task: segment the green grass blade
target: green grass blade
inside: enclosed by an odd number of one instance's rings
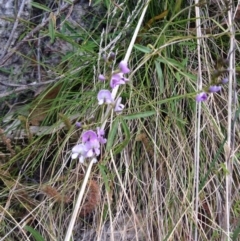
[[[143,118],[149,117],[156,114],[156,111],[145,111],[147,112],[143,112],[135,114],[134,114],[123,116],[123,119],[126,120],[131,120]]]
[[[44,5],[36,2],[31,2],[32,7],[33,7],[43,10],[47,12],[51,12],[52,10]]]
[[[31,232],[32,237],[33,236],[36,241],[45,241],[43,237],[42,237],[40,233],[31,227],[30,226],[26,226],[24,227],[30,234]]]
[[[114,121],[111,129],[108,136],[108,142],[107,140],[106,150],[108,151],[113,147],[116,136],[117,130],[119,124],[119,120],[117,117]]]

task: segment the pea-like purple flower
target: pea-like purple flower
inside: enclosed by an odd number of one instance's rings
[[[196,97],[196,101],[199,102],[206,101],[207,99],[207,93],[203,92],[199,93]]]
[[[72,156],[71,154],[72,159],[80,158],[79,159],[79,160],[82,164],[86,158],[91,158],[93,162],[97,162],[97,158],[96,157],[100,155],[100,144],[102,144],[106,143],[106,139],[103,138],[104,134],[104,130],[97,128],[97,134],[95,131],[91,130],[85,131],[82,135],[82,143],[74,146],[72,149]]]
[[[129,80],[123,76],[123,73],[115,73],[117,74],[113,74],[110,81],[110,87],[113,88],[114,88],[119,85],[123,85]]]
[[[105,103],[107,104],[111,104],[113,101],[112,95],[110,91],[108,90],[100,90],[97,96],[99,106],[100,105],[101,105]]]
[[[129,69],[126,61],[122,60],[119,64],[119,68],[122,73],[125,74],[129,73],[130,71],[130,69]]]
[[[215,93],[221,91],[222,86],[221,88],[221,86],[214,85],[216,86],[210,86],[208,91],[211,93]]]
[[[116,101],[114,110],[116,111],[114,112],[121,113],[123,111],[124,107],[123,103],[122,105],[121,102],[122,98],[120,96]]]

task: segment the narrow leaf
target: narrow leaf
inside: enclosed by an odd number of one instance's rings
[[[159,62],[157,61],[155,61],[155,65],[156,71],[158,76],[159,84],[160,93],[162,94],[164,90],[164,80],[163,76],[162,69]]]
[[[113,146],[115,139],[117,131],[117,130],[119,123],[119,118],[116,118],[114,121],[111,129],[108,136],[108,142],[107,140],[106,150],[109,151]]]
[[[144,53],[150,53],[152,50],[150,48],[137,44],[135,44],[134,47],[135,48],[140,51]]]
[[[36,8],[43,10],[47,12],[51,12],[52,10],[44,5],[41,4],[36,2],[31,2],[31,5]]]
[[[103,178],[104,183],[107,191],[110,192],[110,188],[108,183],[109,181],[109,179],[107,173],[107,169],[105,165],[99,164],[98,165],[101,175]]]
[[[125,121],[123,120],[125,119],[120,119],[121,124],[124,134],[125,138],[121,143],[116,146],[116,148],[114,148],[114,154],[118,154],[119,153],[126,147],[129,142],[130,138],[130,132],[128,127]]]
[[[55,17],[54,13],[51,12],[50,14],[49,27],[49,35],[51,40],[50,41],[51,44],[54,43],[55,37],[56,19],[56,15]]]
[[[165,10],[165,11],[158,15],[152,18],[148,21],[146,25],[147,27],[144,28],[149,28],[147,29],[151,28],[152,24],[156,21],[162,19],[166,17],[168,13],[168,10]]]
[[[26,226],[24,227],[25,229],[26,230],[33,236],[36,241],[45,241],[43,237],[42,237],[40,233],[31,227],[30,226]]]
[[[156,114],[156,111],[145,111],[147,112],[142,112],[135,114],[128,115],[124,116],[123,117],[124,120],[132,120],[136,119],[145,118]]]

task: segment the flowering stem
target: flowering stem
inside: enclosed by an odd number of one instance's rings
[[[148,0],[143,10],[137,25],[136,27],[132,38],[125,56],[124,61],[128,62],[129,58],[133,48],[135,42],[139,31],[143,20],[147,9],[149,4],[151,0]],[[112,109],[112,107],[110,106],[108,106],[105,114],[103,120],[105,121],[102,124],[101,128],[104,129],[108,119],[107,118],[109,115]],[[115,99],[119,88],[119,85],[117,85],[112,91],[112,98]]]
[[[129,58],[133,48],[135,42],[139,31],[143,20],[147,9],[150,2],[150,0],[148,0],[143,10],[137,25],[136,27],[132,38],[127,51],[125,56],[124,61],[128,62]],[[117,87],[113,89],[112,94],[113,98],[115,98],[118,90],[118,85]]]
[[[75,223],[78,212],[83,198],[87,183],[90,176],[92,167],[94,162],[94,159],[92,159],[89,164],[86,174],[84,178],[82,186],[79,194],[77,200],[68,228],[64,241],[69,241],[71,237],[73,228]],[[148,0],[143,10],[137,25],[134,33],[127,51],[124,60],[127,62],[129,58],[131,53],[141,25],[146,12],[147,8],[149,4],[150,0]],[[101,128],[102,129],[104,130],[108,119],[108,117],[112,109],[112,105],[108,105],[107,109],[104,116],[103,116]],[[117,94],[118,88],[118,86],[117,86],[113,88],[112,93],[112,99],[114,100]]]

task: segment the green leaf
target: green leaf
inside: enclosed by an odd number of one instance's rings
[[[240,222],[239,222],[232,235],[232,241],[237,241],[240,233]]]
[[[42,237],[40,233],[31,227],[29,226],[25,226],[24,229],[28,231],[34,238],[36,241],[45,241],[43,237]]]
[[[50,18],[49,23],[48,27],[49,25],[49,30],[50,42],[51,44],[54,43],[55,37],[55,32],[56,22],[56,18],[54,14],[52,13],[50,13]]]
[[[157,58],[158,61],[164,63],[164,64],[173,66],[178,69],[178,68],[182,70],[186,69],[185,68],[182,62],[176,61],[175,59],[167,58]]]
[[[55,33],[55,37],[57,37],[73,45],[74,47],[75,45],[78,49],[79,45],[79,44],[74,41],[71,37],[67,36],[64,34],[62,34],[56,31]]]
[[[111,129],[108,136],[108,142],[107,140],[106,150],[109,151],[113,146],[115,139],[117,131],[117,130],[119,123],[119,118],[116,118],[114,121]]]
[[[123,116],[123,119],[126,120],[132,120],[141,118],[145,118],[156,114],[156,111],[145,111],[147,112],[142,112],[135,114],[127,115]]]
[[[152,51],[153,50],[149,48],[138,44],[135,44],[134,47],[135,48],[140,51],[144,53],[151,53]]]
[[[155,61],[155,65],[156,71],[158,76],[159,84],[160,93],[162,94],[164,90],[164,80],[163,76],[162,69],[159,62],[157,61]]]
[[[224,146],[227,140],[227,137],[224,138],[226,139],[224,139],[216,153],[216,154],[214,158],[210,164],[210,165],[207,172],[203,178],[200,182],[199,189],[202,190],[202,189],[206,183],[210,175],[210,174],[216,167],[215,168],[216,163],[224,148]],[[226,169],[225,165],[223,165],[224,170]]]
[[[40,4],[36,2],[31,2],[32,7],[33,7],[43,10],[47,12],[51,12],[52,10],[44,5]]]
[[[109,182],[109,178],[107,174],[107,170],[108,171],[105,165],[99,164],[98,165],[101,175],[103,178],[104,183],[107,191],[110,192],[110,187],[108,183]]]
[[[121,152],[126,146],[129,142],[130,138],[130,132],[128,127],[125,121],[123,120],[125,119],[120,119],[121,125],[123,129],[125,137],[125,138],[121,143],[116,146],[116,148],[114,148],[114,154],[117,154]]]

